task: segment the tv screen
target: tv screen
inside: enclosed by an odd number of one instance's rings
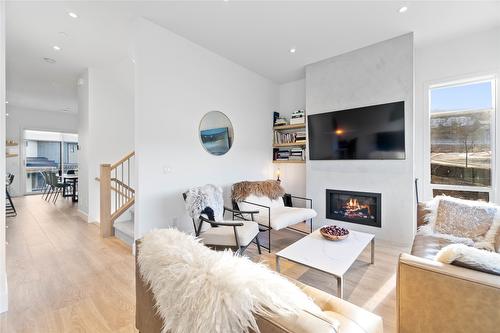
[[[309,160],[350,160],[405,159],[405,140],[404,101],[397,102],[319,114],[308,115],[309,155]]]

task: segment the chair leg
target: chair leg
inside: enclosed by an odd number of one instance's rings
[[[261,254],[261,250],[260,243],[258,236],[258,233],[257,236],[255,238],[256,243],[259,255]]]
[[[42,200],[47,191],[47,186],[46,184],[42,193]]]
[[[268,231],[268,237],[269,243],[268,252],[271,253],[271,228],[269,228]]]
[[[49,189],[45,198],[46,201],[50,201],[50,199],[52,195],[53,191],[53,187],[51,186],[49,186]]]
[[[53,202],[55,204],[57,200],[59,195],[61,192],[61,188],[56,188],[56,191]]]

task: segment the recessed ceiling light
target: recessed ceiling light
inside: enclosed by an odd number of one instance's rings
[[[62,50],[60,49],[62,48],[56,45],[54,45],[53,48],[54,50],[58,51]]]
[[[45,57],[42,59],[48,63],[52,64],[56,62],[56,60],[52,58]]]
[[[296,52],[296,48],[292,48],[288,51],[291,53],[295,53]]]
[[[9,113],[6,113],[5,116],[8,117],[9,115]]]
[[[405,13],[408,9],[408,7],[407,6],[403,6],[399,9],[399,13]]]
[[[78,15],[76,13],[72,12],[68,12],[68,15],[71,17],[76,19],[77,17],[78,19]]]
[[[5,104],[8,104],[10,102],[6,101],[5,100]]]

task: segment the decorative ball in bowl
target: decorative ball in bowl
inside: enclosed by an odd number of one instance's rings
[[[337,241],[338,240],[342,240],[347,238],[349,234],[349,230],[345,228],[339,227],[335,225],[328,225],[330,226],[325,226],[321,228],[320,227],[320,232],[323,237],[329,240]]]

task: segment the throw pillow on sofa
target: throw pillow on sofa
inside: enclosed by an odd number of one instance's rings
[[[445,196],[437,196],[427,204],[427,208],[430,212],[426,217],[427,224],[419,228],[419,233],[439,235],[453,239],[453,241],[493,251],[495,251],[495,239],[500,227],[500,207],[493,204],[480,201],[475,201],[459,199]]]
[[[436,256],[435,260],[441,262],[469,268],[472,269],[496,275],[500,275],[500,253],[491,252],[474,248],[461,244],[451,244],[441,249]]]

